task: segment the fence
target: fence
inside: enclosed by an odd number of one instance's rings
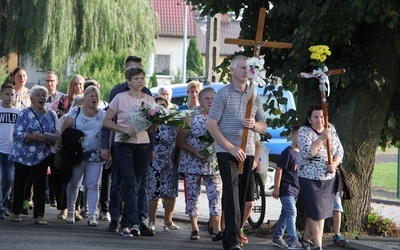
[[[376,154],[375,165],[372,178],[372,198],[375,199],[391,201],[400,201],[397,196],[400,196],[397,192],[398,187],[397,187],[399,179],[398,172],[398,155],[399,149],[392,147],[394,148],[387,148],[384,153],[379,147]]]

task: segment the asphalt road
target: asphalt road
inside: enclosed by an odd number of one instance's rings
[[[48,225],[35,225],[31,210],[29,215],[22,216],[22,222],[12,222],[8,216],[5,220],[0,220],[0,249],[22,249],[27,250],[32,249],[36,250],[41,249],[97,249],[170,249],[222,249],[222,242],[213,242],[207,232],[202,230],[200,233],[201,239],[196,241],[189,239],[191,228],[189,223],[184,221],[177,221],[175,222],[181,229],[174,231],[163,231],[162,223],[162,219],[157,219],[156,226],[156,235],[153,237],[124,237],[116,233],[107,232],[105,228],[108,222],[99,221],[99,227],[89,227],[85,220],[79,221],[72,225],[56,219],[58,213],[57,209],[46,206],[46,212],[45,217],[48,221]],[[250,244],[246,245],[246,249],[268,249],[268,245],[272,248],[269,241],[262,238],[254,237],[249,237]]]

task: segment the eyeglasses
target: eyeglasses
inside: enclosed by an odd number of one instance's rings
[[[45,80],[45,82],[50,82],[53,83],[57,81],[55,80]]]

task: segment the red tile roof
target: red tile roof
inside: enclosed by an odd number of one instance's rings
[[[184,33],[184,6],[186,2],[182,0],[153,0],[152,5],[153,9],[158,17],[158,22],[159,26],[158,30],[157,35],[161,37],[183,37]],[[187,6],[187,38],[195,37],[195,18],[194,13],[191,6]]]

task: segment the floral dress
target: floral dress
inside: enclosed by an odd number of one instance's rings
[[[187,213],[190,218],[197,217],[199,209],[199,197],[201,189],[201,179],[205,186],[209,204],[209,214],[212,216],[221,216],[221,210],[222,186],[222,181],[217,168],[217,160],[215,154],[210,154],[204,161],[197,158],[192,154],[184,150],[183,149],[178,171],[185,174],[187,193]],[[207,148],[209,144],[200,140],[199,137],[205,135],[206,127],[207,117],[202,114],[199,114],[193,117],[190,130],[186,138],[186,142],[191,146],[197,150],[201,150]]]
[[[30,89],[23,89],[25,90],[16,92],[14,102],[13,101],[12,105],[22,110],[23,109],[31,106],[30,93]]]
[[[69,111],[73,103],[69,98],[68,95],[63,95],[62,97],[54,102],[53,103],[51,109],[56,111],[58,118],[59,118],[65,114],[67,114]]]
[[[177,128],[175,127],[164,125],[159,125],[157,129],[155,141],[155,158],[152,164],[149,165],[148,172],[148,189],[147,189],[149,200],[156,200],[159,198],[173,198],[178,196],[178,179],[177,166],[173,162],[172,158],[175,145],[175,141],[177,133]]]
[[[220,173],[217,169],[217,161],[215,155],[209,155],[205,161],[202,161],[189,152],[183,151],[180,161],[178,172],[181,173],[191,174],[206,175],[214,175]],[[187,143],[197,150],[201,150],[207,148],[208,144],[204,142],[200,141],[199,137],[205,134],[206,128],[207,117],[202,114],[197,114],[192,120],[191,128],[187,137],[186,140]]]

